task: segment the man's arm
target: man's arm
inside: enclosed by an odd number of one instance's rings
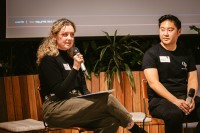
[[[146,68],[148,69],[144,69],[144,74],[147,80],[149,85],[157,94],[166,99],[177,106],[177,107],[181,109],[184,113],[189,114],[190,110],[189,112],[190,108],[189,105],[186,104],[185,100],[179,99],[178,99],[173,95],[163,86],[159,80],[159,77],[158,72],[156,68]]]
[[[195,90],[195,96],[196,96],[198,89],[198,82],[197,71],[195,70],[196,71],[192,71],[188,73],[188,87],[187,88],[189,93],[189,89],[191,88],[194,88]]]
[[[178,99],[170,93],[161,83],[160,84],[158,72],[156,68],[148,68],[144,70],[144,73],[150,87],[159,95],[164,98],[173,103]]]
[[[190,106],[188,115],[193,109],[194,111],[195,105],[194,99],[197,93],[198,89],[198,82],[197,71],[192,71],[188,73],[188,89],[187,87],[189,93],[190,88],[196,89],[195,90],[195,94],[193,98],[192,103],[188,106]]]

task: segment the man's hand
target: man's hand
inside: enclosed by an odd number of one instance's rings
[[[181,109],[187,115],[190,113],[191,107],[194,107],[192,106],[190,107],[190,105],[189,104],[187,104],[185,100],[182,99],[178,99],[174,102],[175,105],[180,108],[179,109]],[[193,102],[194,103],[194,102]],[[192,105],[192,104],[191,105]]]
[[[185,115],[191,114],[190,113],[194,110],[195,106],[195,103],[193,98],[192,101],[190,105],[189,106],[189,113]]]

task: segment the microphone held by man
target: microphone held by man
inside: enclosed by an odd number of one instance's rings
[[[195,92],[195,89],[191,88],[190,89],[188,93],[188,95],[186,99],[186,103],[190,105],[194,96]]]
[[[195,89],[194,88],[190,88],[190,89],[187,96],[186,101],[187,104],[190,105],[192,104],[192,100],[194,96],[195,92]],[[186,113],[187,116],[189,113]]]

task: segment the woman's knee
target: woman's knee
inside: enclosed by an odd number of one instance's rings
[[[102,122],[106,125],[104,126],[108,126],[119,127],[120,125],[119,121],[115,118],[113,117],[107,117],[109,118],[105,118]]]

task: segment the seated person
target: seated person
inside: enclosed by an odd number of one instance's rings
[[[130,132],[135,133],[145,133],[147,132],[140,128],[133,122],[132,116],[126,109],[113,95],[108,93],[96,95],[92,95],[81,97],[76,97],[78,96],[90,93],[87,88],[84,75],[80,68],[84,60],[82,55],[79,53],[74,54],[74,36],[76,29],[74,23],[67,19],[63,18],[54,22],[50,33],[49,37],[45,38],[41,45],[39,47],[37,53],[37,63],[39,66],[39,76],[41,88],[41,94],[43,101],[42,112],[43,118],[47,124],[51,127],[63,128],[74,127],[80,127],[93,129],[95,133],[116,133],[119,126],[127,128]]]
[[[179,19],[175,16],[171,15],[165,15],[159,18],[159,33],[161,42],[146,51],[143,58],[142,67],[144,71],[145,76],[148,82],[149,111],[152,116],[163,119],[165,123],[165,133],[182,133],[182,124],[186,118],[189,120],[200,120],[200,97],[196,96],[197,91],[198,87],[197,73],[194,59],[190,50],[186,48],[180,44],[177,44],[177,40],[181,33],[181,23]],[[195,89],[194,99],[193,97],[191,104],[186,101],[187,94],[191,88]],[[196,133],[200,133],[200,125],[199,122],[196,128]]]

